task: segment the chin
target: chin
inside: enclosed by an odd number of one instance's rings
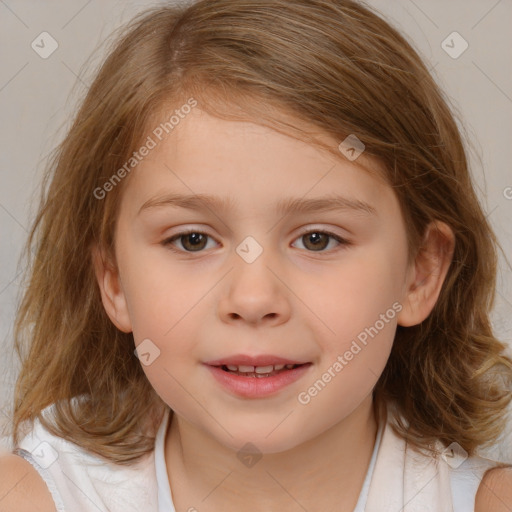
[[[306,440],[302,438],[298,438],[297,435],[303,433],[303,429],[298,429],[294,434],[290,428],[285,428],[281,425],[276,428],[280,421],[278,421],[269,426],[265,424],[260,426],[253,425],[249,430],[246,426],[238,430],[233,426],[226,425],[226,429],[233,437],[229,436],[225,431],[220,432],[221,438],[212,434],[221,443],[226,447],[238,454],[240,452],[256,454],[270,454],[281,453],[292,449]]]

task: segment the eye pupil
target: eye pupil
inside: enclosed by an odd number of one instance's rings
[[[194,232],[183,236],[182,242],[184,247],[187,248],[187,245],[189,245],[193,248],[202,248],[201,244],[205,245],[204,244],[204,241],[206,238],[203,234]],[[191,242],[190,244],[188,243]]]
[[[190,236],[189,237],[196,242],[192,242],[194,243],[197,243],[197,240],[201,238],[199,237],[202,237],[202,235],[198,233],[192,233],[188,235]]]
[[[312,247],[318,249],[318,248],[323,249],[328,245],[329,240],[329,236],[324,233],[316,232],[312,232],[304,236],[308,243],[305,244],[306,248],[310,242]]]

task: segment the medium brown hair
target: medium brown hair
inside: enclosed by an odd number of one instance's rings
[[[203,110],[228,118],[257,120],[315,144],[314,131],[341,141],[353,133],[366,145],[365,154],[381,162],[398,198],[407,227],[410,261],[415,257],[427,225],[436,219],[447,224],[455,234],[454,257],[437,303],[428,318],[415,327],[398,327],[389,361],[375,388],[375,400],[394,402],[406,422],[398,432],[421,448],[438,439],[447,444],[456,441],[471,455],[477,447],[496,440],[503,427],[506,407],[511,398],[512,361],[503,355],[504,345],[494,337],[489,318],[494,299],[498,244],[474,191],[462,139],[447,101],[414,48],[391,25],[364,4],[349,0],[203,0],[186,5],[157,7],[143,12],[124,28],[96,76],[69,131],[48,165],[41,205],[27,241],[28,283],[16,320],[15,341],[23,364],[16,386],[13,430],[15,443],[19,442],[22,425],[37,418],[52,432],[112,461],[128,464],[153,449],[153,439],[142,426],[148,417],[157,418],[165,406],[149,383],[134,352],[133,336],[117,330],[104,310],[94,272],[91,251],[96,244],[115,265],[114,234],[119,201],[129,175],[100,200],[93,194],[127,161],[169,107],[176,108],[193,97]],[[56,406],[52,420],[41,415],[43,408],[55,402]],[[311,124],[311,132],[298,130],[292,119]],[[343,159],[336,146],[324,147]]]

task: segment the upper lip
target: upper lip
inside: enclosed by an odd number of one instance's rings
[[[243,365],[252,366],[265,366],[283,364],[285,365],[290,364],[302,364],[309,363],[306,361],[300,361],[281,357],[273,355],[264,354],[255,356],[251,356],[243,354],[228,356],[215,360],[205,362],[205,364],[212,366],[234,365],[237,366]]]

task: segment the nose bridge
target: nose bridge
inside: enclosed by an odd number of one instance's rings
[[[261,292],[261,288],[265,288],[267,294],[269,285],[273,287],[276,278],[269,268],[279,266],[274,255],[275,250],[269,246],[271,238],[267,236],[263,241],[263,235],[257,235],[260,241],[258,241],[254,235],[248,235],[235,247],[234,266],[235,264],[234,272],[232,277],[235,283],[243,284],[243,282],[248,281],[253,292]]]

